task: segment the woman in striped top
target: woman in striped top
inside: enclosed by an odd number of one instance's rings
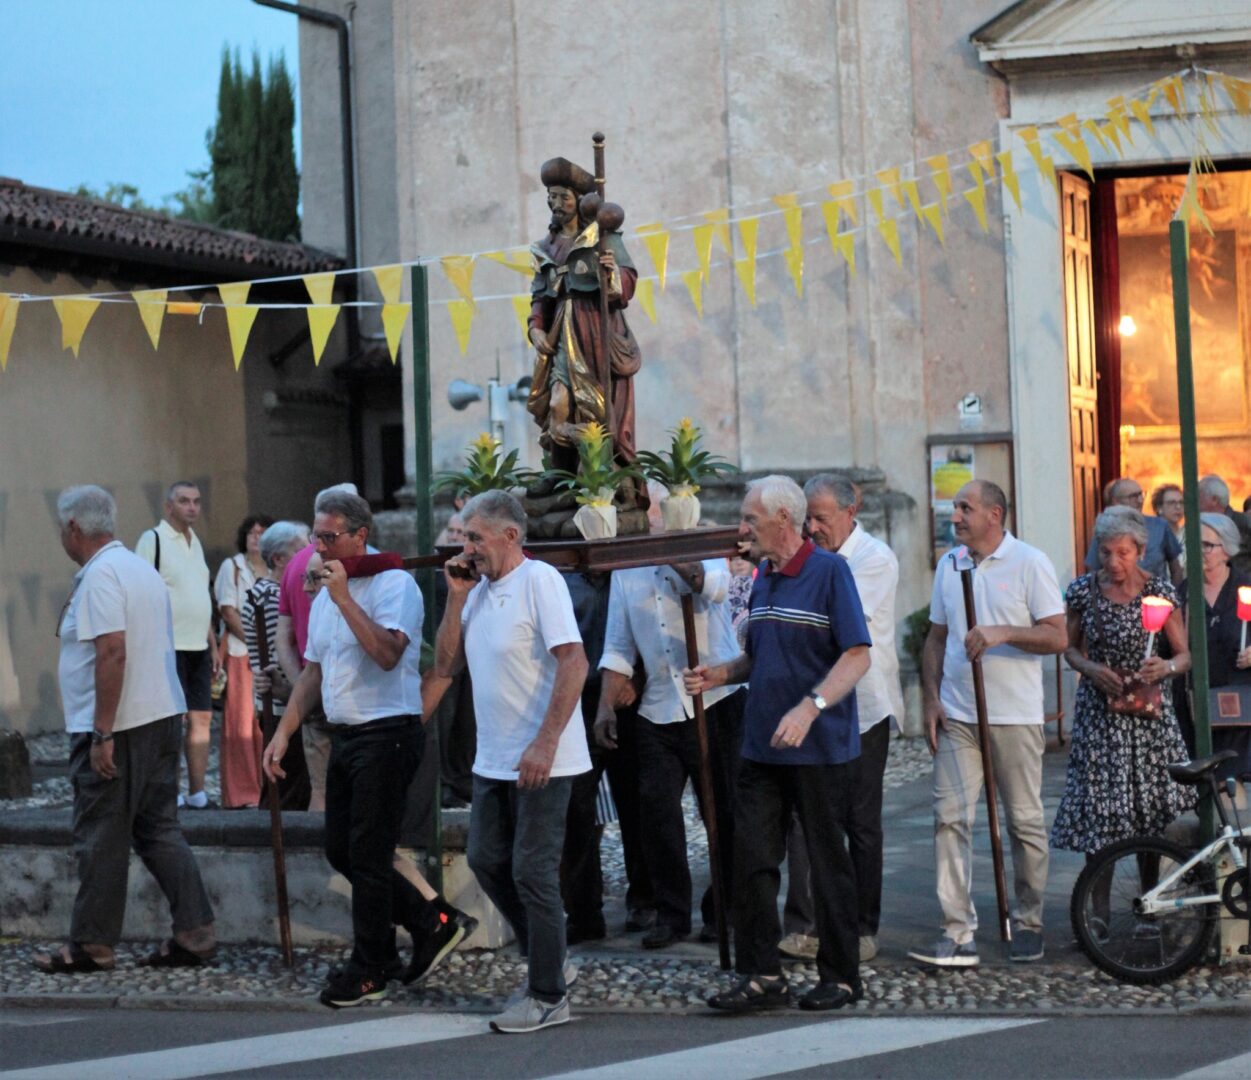
[[[260,539],[260,552],[267,570],[266,576],[259,580],[248,590],[241,614],[250,664],[256,686],[256,706],[261,709],[261,695],[265,689],[272,689],[274,716],[282,714],[291,689],[277,664],[276,637],[280,588],[283,572],[291,556],[309,543],[308,526],[298,522],[281,521],[268,527]],[[259,657],[257,607],[263,612],[265,637],[268,647],[269,669],[262,673]]]

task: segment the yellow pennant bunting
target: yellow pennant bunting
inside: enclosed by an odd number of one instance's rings
[[[1251,115],[1251,81],[1236,78],[1226,75],[1221,76],[1222,84],[1236,112],[1240,115]]]
[[[999,165],[1004,187],[1009,191],[1018,210],[1021,210],[1021,203],[1018,177],[1014,169],[1012,158],[1012,151],[1004,150],[995,155]]]
[[[649,277],[637,280],[635,288],[635,297],[653,325],[657,323],[657,316],[655,304],[655,294],[654,283]],[[529,301],[527,297],[527,312],[529,308]]]
[[[942,218],[942,207],[936,203],[922,207],[921,216],[934,232],[941,245],[945,245],[945,241]]]
[[[336,274],[329,272],[324,273],[305,275],[303,279],[312,302],[318,305],[327,305],[331,303]]]
[[[1124,153],[1121,143],[1121,134],[1117,126],[1111,119],[1102,124],[1098,125],[1106,144],[1110,144],[1115,151],[1118,157],[1123,157]]]
[[[986,174],[986,178],[993,179],[994,175],[993,151],[991,141],[983,140],[969,145],[967,149],[973,160],[982,171]],[[978,179],[975,171],[974,180]],[[971,165],[969,171],[973,171]]]
[[[974,209],[983,233],[989,230],[986,215],[986,191],[984,182],[979,177],[977,185],[972,189],[963,192],[964,197]]]
[[[1079,130],[1075,136],[1067,132],[1056,132],[1051,136],[1075,164],[1077,164],[1094,182],[1093,166],[1088,148]]]
[[[876,178],[894,197],[898,205],[902,209],[904,205],[904,198],[900,188],[900,169],[896,167],[876,171]]]
[[[528,293],[512,296],[512,305],[524,339],[530,343],[529,317],[532,309],[532,298]],[[636,286],[636,296],[638,290]]]
[[[306,309],[315,366],[319,365],[322,354],[340,311],[340,305],[312,305]]]
[[[1108,99],[1109,111],[1108,115],[1111,122],[1116,128],[1121,136],[1132,145],[1131,123],[1128,114],[1128,108],[1123,94],[1118,96]]]
[[[235,370],[239,370],[251,329],[260,309],[255,306],[240,304],[230,304],[225,311]]]
[[[155,290],[138,290],[131,293],[137,306],[138,312],[155,350],[159,348],[159,340],[169,290],[157,289]]]
[[[227,306],[246,304],[250,292],[251,282],[223,283],[217,287],[221,302]]]
[[[707,281],[711,260],[711,253],[714,225],[707,224],[694,227],[693,238],[701,273]]]
[[[515,249],[510,251],[497,251],[485,253],[485,257],[521,274],[532,277],[535,272],[535,259],[528,249]]]
[[[834,245],[847,264],[851,276],[856,277],[855,234],[845,233],[837,236],[835,240]]]
[[[1152,85],[1160,87],[1174,112],[1179,118],[1184,117],[1186,107],[1184,85],[1180,76],[1175,75]]]
[[[448,303],[448,311],[456,336],[461,355],[466,355],[469,343],[471,327],[475,311],[474,305],[464,300],[455,300]]]
[[[6,370],[17,318],[20,301],[15,296],[0,295],[0,371]]]
[[[945,212],[951,192],[950,167],[948,155],[941,154],[926,158],[925,163],[931,171],[931,178],[939,194]]]
[[[715,238],[727,255],[733,255],[729,224],[729,208],[723,208],[703,213],[702,217],[713,225]]]
[[[638,226],[636,232],[642,239],[651,258],[658,277],[660,287],[663,292],[666,286],[667,264],[667,256],[669,244],[669,233],[660,222]]]
[[[879,225],[885,219],[882,191],[878,187],[867,191],[867,198],[876,216]]]
[[[903,182],[901,186],[909,205],[919,221],[922,216],[922,209],[919,196],[918,184],[916,180],[911,179]]]
[[[697,313],[701,319],[703,314],[702,303],[702,296],[703,276],[699,270],[685,271],[681,276],[690,296]]]
[[[400,302],[404,267],[399,264],[372,268],[372,273],[380,293],[385,303],[390,304],[396,304]]]
[[[1215,117],[1214,75],[1209,73],[1200,88],[1199,95],[1199,104],[1200,114],[1205,124],[1213,134],[1219,134]]]
[[[1092,119],[1087,118],[1083,120],[1081,125],[1082,129],[1088,131],[1092,134],[1096,141],[1105,152],[1108,150],[1108,144],[1106,139],[1098,124]]]
[[[828,185],[828,189],[839,210],[846,215],[854,225],[858,225],[858,213],[854,193],[854,181],[846,180]]]
[[[1048,179],[1059,197],[1059,183],[1055,173],[1053,158],[1043,153],[1038,132],[1035,126],[1020,128],[1019,134],[1026,144],[1027,149],[1035,163],[1040,174]]]
[[[86,328],[101,301],[96,299],[76,298],[59,298],[54,298],[53,303],[62,327],[61,349],[70,349],[77,359]]]
[[[753,308],[756,306],[756,263],[754,258],[745,257],[734,260],[735,270],[743,290]]]
[[[804,254],[802,246],[797,246],[786,249],[783,254],[786,265],[796,291],[797,297],[802,298],[803,294],[803,282]]]
[[[756,258],[758,247],[758,234],[759,218],[745,218],[738,222],[739,239],[744,252],[744,257],[754,262]]]
[[[1056,119],[1055,123],[1069,134],[1075,136],[1080,134],[1080,123],[1075,112],[1072,112]]]
[[[902,266],[902,258],[897,224],[894,219],[880,220],[877,227],[883,240],[890,250],[897,264]]]
[[[773,202],[784,211],[784,219],[790,247],[796,249],[802,242],[802,209],[798,204],[797,195],[793,193],[786,193],[773,196]]]
[[[390,356],[393,365],[397,362],[398,352],[405,324],[411,311],[411,304],[396,302],[386,302],[382,309],[381,316]]]
[[[472,291],[472,279],[475,265],[473,256],[461,255],[442,256],[440,263],[446,276],[463,300],[476,309],[476,304]]]
[[[1150,112],[1150,107],[1155,95],[1154,91],[1146,102],[1136,99],[1130,100],[1129,107],[1138,121],[1147,131],[1150,138],[1155,136],[1154,124]]]

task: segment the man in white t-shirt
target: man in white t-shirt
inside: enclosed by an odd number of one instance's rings
[[[972,967],[979,963],[974,938],[978,923],[971,895],[972,831],[983,780],[971,662],[982,660],[994,777],[1007,818],[1015,883],[1016,914],[1009,955],[1012,961],[1027,962],[1043,957],[1042,916],[1049,855],[1041,795],[1044,715],[1041,656],[1061,653],[1067,646],[1064,605],[1052,564],[1042,552],[1016,539],[1003,527],[1008,505],[1003,491],[994,483],[974,480],[962,487],[954,499],[952,524],[962,546],[943,558],[937,568],[930,611],[931,629],[923,649],[922,682],[926,736],[934,756],[935,846],[938,897],[943,913],[944,935],[930,948],[909,952],[910,957],[939,967]],[[972,569],[976,627],[969,631],[964,607],[961,570]]]
[[[438,675],[449,678],[469,665],[478,727],[468,861],[483,890],[510,923],[529,962],[528,992],[491,1023],[496,1032],[528,1032],[569,1021],[564,963],[566,940],[559,871],[572,778],[591,769],[579,699],[588,667],[568,590],[556,569],[526,557],[522,549],[527,519],[520,502],[504,491],[489,491],[470,499],[461,512],[465,530],[465,551],[445,564],[449,596],[435,645]]]
[[[132,845],[167,897],[173,917],[173,936],[144,962],[153,967],[201,966],[215,953],[213,913],[194,858],[177,822],[176,795],[184,697],[177,677],[170,600],[155,570],[114,539],[116,503],[104,489],[90,485],[65,489],[56,501],[62,547],[80,568],[58,624],[60,644],[59,680],[70,744],[70,772],[74,790],[73,836],[80,882],[71,919],[69,942],[57,952],[34,959],[39,970],[54,973],[87,973],[113,969],[125,911],[130,849]]]

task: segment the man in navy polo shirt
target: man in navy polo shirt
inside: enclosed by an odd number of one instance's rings
[[[858,966],[856,883],[842,824],[854,785],[860,743],[854,686],[870,667],[870,638],[854,579],[845,559],[819,549],[801,534],[808,509],[803,490],[790,478],[774,475],[752,482],[742,506],[739,535],[761,567],[751,594],[747,652],[728,663],[684,671],[688,694],[749,680],[735,810],[735,933],[738,986],[708,999],[711,1007],[737,1013],[787,1006],[791,996],[780,966],[777,900],[787,829],[793,811],[798,814],[806,839],[817,928],[819,984],[799,1001],[802,1009],[837,1009],[862,997]]]

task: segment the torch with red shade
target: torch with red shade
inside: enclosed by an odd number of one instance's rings
[[[1156,634],[1165,626],[1173,610],[1174,605],[1166,598],[1155,596],[1147,596],[1142,598],[1141,615],[1143,627],[1148,633],[1148,640],[1144,659],[1148,659],[1152,656],[1155,638]]]
[[[1247,626],[1251,618],[1251,586],[1239,586],[1237,592],[1237,617],[1242,622],[1240,651],[1245,651],[1247,647]]]

